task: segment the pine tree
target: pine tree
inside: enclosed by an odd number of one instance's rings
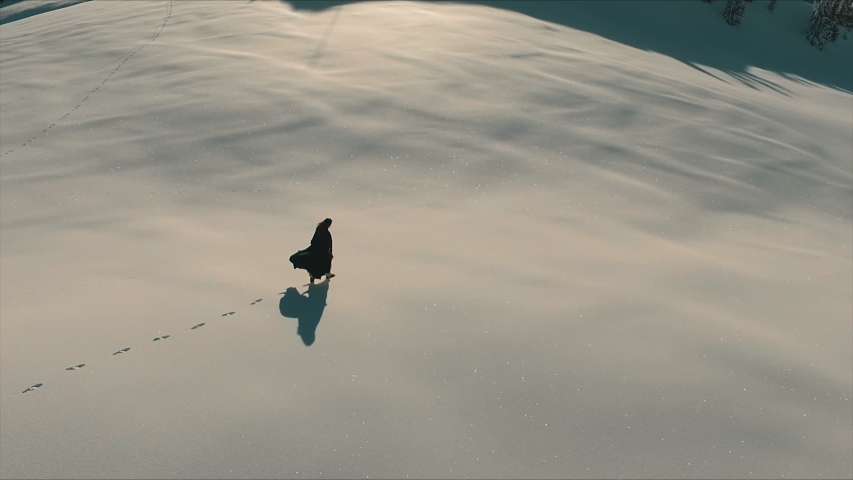
[[[853,29],[853,0],[847,0],[842,2],[842,6],[840,16],[840,25],[847,29]]]
[[[739,25],[742,21],[745,10],[745,0],[728,0],[723,13],[724,18],[727,24],[734,26]]]
[[[849,0],[831,0],[827,8],[827,15],[831,23],[831,26],[828,41],[833,42],[838,38],[841,28],[845,29],[845,39],[848,30],[853,26],[853,1]]]
[[[837,29],[837,25],[833,21],[831,17],[831,12],[833,0],[817,0],[813,5],[813,12],[811,22],[808,30],[806,34],[806,38],[809,43],[820,50],[829,42],[833,34],[833,30]]]
[[[839,26],[845,30],[843,36],[844,39],[847,40],[848,34],[853,28],[853,0],[848,0],[846,1],[842,1],[838,22]]]
[[[777,0],[770,0],[769,4],[768,5],[768,10],[771,14],[772,13],[775,11]]]
[[[830,23],[828,38],[829,43],[836,41],[840,33],[839,28],[839,17],[836,5],[832,5],[829,16],[828,16]]]

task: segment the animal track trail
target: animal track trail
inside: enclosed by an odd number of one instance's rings
[[[130,347],[127,347],[113,353],[112,355],[117,355],[125,353],[131,349]]]
[[[155,41],[164,29],[172,14],[172,0],[169,1],[167,14],[163,22],[155,32],[151,39],[135,49],[122,60],[105,78],[74,107],[53,123],[43,129],[41,132],[37,133],[18,147],[14,147],[1,154],[0,157],[6,156],[17,150],[27,146],[43,134],[45,134],[59,123],[63,121],[79,108],[108,81],[118,72],[121,67],[137,53]]]
[[[234,315],[237,312],[232,311],[224,313],[221,315],[222,317]]]
[[[152,341],[158,341],[167,339],[172,335],[162,335],[164,336],[160,336],[153,339]]]
[[[74,366],[68,367],[64,370],[71,371],[72,371],[80,369],[86,365],[87,364],[82,363]]]
[[[262,299],[258,299],[254,301],[250,304],[253,305],[254,305],[262,301]]]
[[[35,390],[43,386],[43,383],[37,383],[28,388],[21,393],[25,394]]]
[[[82,78],[84,78],[105,69],[119,61],[127,55],[127,53],[124,53],[107,63],[88,72],[56,84],[33,92],[0,105],[0,110],[8,106],[17,102],[33,96],[53,89],[57,87],[71,83]]]
[[[204,326],[207,323],[202,322],[190,328],[190,330],[195,330]]]

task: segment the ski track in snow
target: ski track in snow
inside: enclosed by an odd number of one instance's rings
[[[6,156],[18,150],[27,146],[42,135],[46,134],[58,124],[63,121],[71,115],[78,109],[108,81],[117,73],[120,68],[136,54],[152,43],[158,38],[168,22],[172,13],[172,0],[170,0],[167,9],[167,13],[161,25],[159,25],[153,36],[146,42],[136,48],[126,55],[122,61],[91,91],[74,107],[63,115],[57,120],[46,127],[42,131],[35,134],[18,147],[11,148],[2,154],[0,157]]]

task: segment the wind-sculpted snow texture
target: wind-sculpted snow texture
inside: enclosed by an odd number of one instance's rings
[[[136,48],[124,57],[121,58],[119,62],[99,84],[82,98],[77,104],[62,115],[59,119],[45,127],[41,132],[37,132],[17,148],[21,148],[25,147],[35,140],[42,134],[46,134],[58,124],[74,113],[78,109],[93,95],[111,78],[114,76],[123,65],[141,50],[157,39],[171,16],[172,4],[171,0],[167,4],[168,10],[163,22],[157,29],[152,37],[146,42]],[[7,149],[3,154],[4,157],[15,151],[15,147]],[[9,102],[10,103],[27,98],[27,96],[25,96]],[[55,87],[49,87],[38,92],[39,93]],[[60,86],[68,82],[62,82],[54,86]],[[112,62],[106,65],[112,65]]]
[[[852,42],[840,41],[819,52],[804,42],[800,25],[789,21],[810,8],[806,2],[780,2],[773,15],[754,1],[736,29],[720,21],[721,2],[649,2],[647,10],[613,4],[614,17],[594,17],[602,6],[560,1],[564,22],[524,3],[333,2],[172,2],[142,1],[84,3],[3,23],[0,33],[0,478],[464,478],[850,478],[853,474],[853,324],[853,98],[844,79]],[[335,279],[314,287],[286,259],[307,246],[316,223],[333,218]],[[751,63],[751,39],[772,38],[784,54]],[[658,19],[681,18],[677,39]]]

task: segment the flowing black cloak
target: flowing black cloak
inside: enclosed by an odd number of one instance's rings
[[[332,252],[332,236],[328,229],[318,227],[315,231],[309,247],[296,253],[289,258],[295,269],[306,269],[313,277],[318,278],[330,272],[331,268]]]

